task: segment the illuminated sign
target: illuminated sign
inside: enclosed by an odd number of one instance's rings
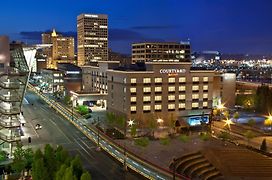
[[[163,74],[174,74],[185,73],[186,71],[186,69],[160,69],[160,73]]]
[[[98,18],[98,15],[88,14],[83,15],[86,17],[94,18]]]

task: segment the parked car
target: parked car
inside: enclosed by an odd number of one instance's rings
[[[36,124],[35,128],[36,130],[41,129],[42,129],[42,126],[40,124]]]

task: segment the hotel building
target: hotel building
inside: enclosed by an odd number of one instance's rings
[[[108,59],[108,17],[107,15],[99,14],[82,14],[77,17],[77,27],[78,49],[78,66],[82,66],[86,64],[88,64],[92,61],[107,61]]]
[[[144,43],[138,43],[132,44],[132,63],[139,62],[187,62],[191,62],[190,55],[191,57],[190,50],[190,44],[187,42],[175,43],[177,42],[156,42],[154,43],[150,42],[146,42]]]
[[[133,64],[122,66],[119,61],[106,61],[94,62],[88,66],[82,66],[83,91],[99,93],[106,95],[107,103],[107,110],[127,119],[135,119],[144,127],[150,120],[162,119],[165,125],[169,125],[174,122],[179,120],[182,124],[186,123],[192,126],[201,124],[201,121],[208,123],[210,114],[213,107],[221,103],[229,102],[226,106],[233,106],[235,97],[235,74],[225,74],[219,73],[213,70],[205,70],[193,67],[190,61],[190,45],[187,43],[153,43],[141,43],[137,44],[133,44]]]

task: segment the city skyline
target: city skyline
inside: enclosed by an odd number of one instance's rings
[[[21,40],[28,43],[37,43],[41,42],[41,38],[40,33],[54,28],[63,33],[72,34],[76,34],[76,17],[82,13],[108,14],[109,18],[109,47],[115,51],[127,54],[131,54],[131,43],[149,41],[166,41],[177,42],[190,40],[193,51],[212,50],[217,50],[226,53],[271,54],[272,48],[270,45],[272,41],[272,26],[268,23],[272,15],[269,9],[272,2],[265,0],[261,2],[254,0],[237,2],[233,0],[229,1],[222,0],[217,2],[198,0],[187,2],[183,2],[174,0],[162,1],[120,1],[116,2],[112,1],[94,1],[90,2],[82,1],[68,0],[66,4],[60,2],[50,1],[41,1],[42,8],[37,8],[35,2],[37,1],[29,0],[23,2],[17,0],[10,2],[3,2],[3,7],[1,21],[5,25],[0,32],[10,36],[12,40]],[[13,6],[14,2],[18,6]]]

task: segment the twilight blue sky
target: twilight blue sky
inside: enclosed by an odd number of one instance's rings
[[[20,39],[32,44],[40,41],[40,32],[55,28],[59,31],[69,34],[75,34],[76,28],[76,16],[82,13],[103,13],[109,15],[109,31],[110,47],[115,51],[130,54],[130,45],[132,42],[147,41],[178,41],[190,39],[192,46],[192,50],[196,51],[209,50],[218,50],[224,53],[231,53],[272,54],[272,0],[7,0],[1,2],[0,13],[0,21],[1,23],[0,34],[6,34],[10,36],[12,40]]]

